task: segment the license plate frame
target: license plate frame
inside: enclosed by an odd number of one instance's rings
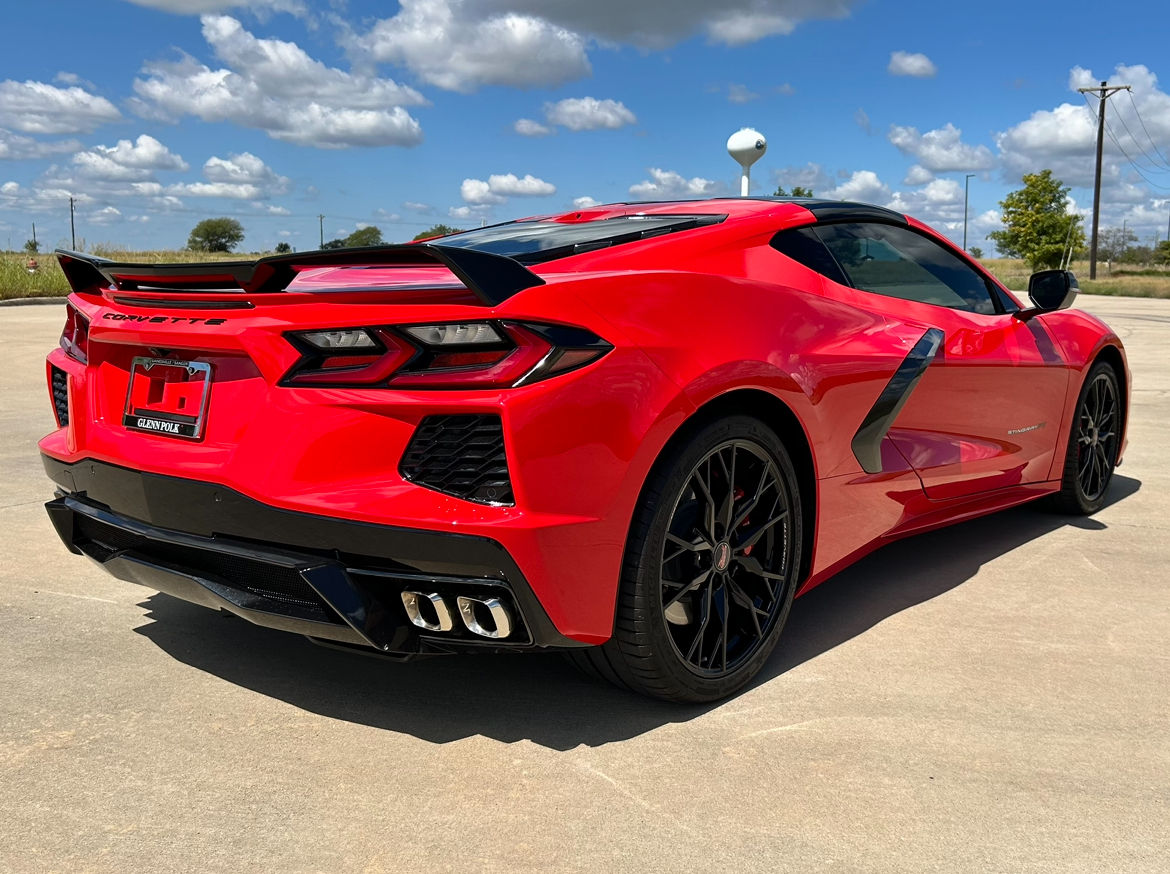
[[[204,433],[211,390],[212,370],[210,363],[186,361],[166,358],[136,357],[132,360],[123,415],[123,426],[129,430],[189,440],[201,440]],[[180,388],[168,390],[171,385]],[[181,373],[182,378],[172,378]],[[201,392],[197,387],[201,382]]]

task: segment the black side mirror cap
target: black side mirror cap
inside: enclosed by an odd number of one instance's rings
[[[1027,319],[1040,314],[1069,308],[1073,303],[1079,291],[1079,284],[1073,272],[1066,270],[1047,270],[1032,274],[1029,279],[1028,294],[1034,307],[1022,310],[1015,314],[1018,318]]]

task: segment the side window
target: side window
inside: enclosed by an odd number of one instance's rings
[[[898,226],[873,223],[826,225],[817,227],[816,232],[854,287],[877,294],[989,315],[997,312],[991,293],[982,277],[957,257],[926,237]]]
[[[823,243],[811,227],[802,227],[778,233],[771,242],[771,246],[788,257],[835,282],[847,286],[851,284]]]

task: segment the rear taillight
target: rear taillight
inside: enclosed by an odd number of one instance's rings
[[[301,332],[285,335],[303,355],[281,384],[292,386],[341,387],[379,387],[413,389],[456,389],[505,388],[524,385],[586,365],[607,353],[613,346],[590,332],[579,328],[516,322],[475,322]]]
[[[71,304],[67,304],[67,316],[60,340],[60,346],[69,356],[82,363],[87,363],[88,351],[88,320]]]

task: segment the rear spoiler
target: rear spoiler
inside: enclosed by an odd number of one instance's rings
[[[524,289],[545,284],[544,280],[511,258],[464,248],[423,243],[307,252],[272,256],[253,261],[216,262],[197,264],[129,264],[62,249],[55,252],[72,289],[79,292],[111,286],[120,291],[244,292],[251,294],[279,293],[286,290],[301,270],[326,267],[395,267],[442,266],[447,268],[487,306],[497,306]]]

